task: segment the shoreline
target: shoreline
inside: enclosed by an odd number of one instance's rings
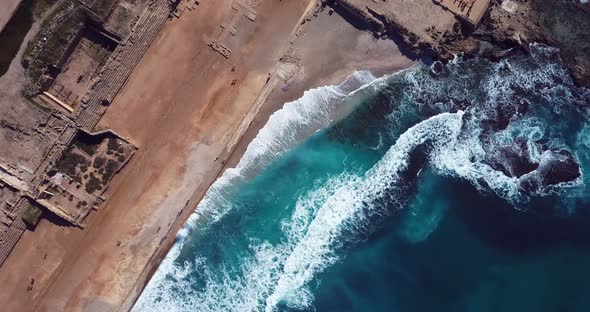
[[[182,209],[180,215],[174,220],[174,224],[168,231],[164,240],[152,256],[143,270],[140,277],[117,311],[130,311],[147,285],[149,281],[176,242],[176,236],[193,213],[211,185],[222,175],[224,171],[230,168],[228,162],[215,172],[214,178],[208,181],[208,186],[205,192],[196,189],[191,196],[185,207],[193,207],[190,209]],[[224,151],[217,157],[220,159],[228,159],[234,155],[238,146],[243,140],[244,135],[250,128],[252,122],[266,102],[272,91],[278,82],[276,74],[274,74],[260,92],[247,114],[233,134],[229,144]],[[315,2],[311,0],[308,6],[297,24],[299,24],[315,6]],[[289,36],[291,38],[299,26],[297,26]]]
[[[272,114],[283,108],[285,104],[296,100],[302,97],[304,92],[316,88],[338,85],[343,82],[346,78],[359,70],[365,70],[365,68],[357,70],[354,62],[349,63],[343,62],[344,68],[339,71],[330,73],[325,72],[317,76],[310,75],[287,81],[278,81],[277,77],[273,74],[273,80],[275,84],[270,90],[272,94],[264,94],[268,87],[260,93],[264,98],[260,106],[254,105],[255,113],[251,119],[245,119],[243,125],[248,122],[248,127],[237,138],[235,144],[231,144],[230,151],[226,157],[220,157],[220,159],[228,159],[225,165],[217,171],[217,176],[209,185],[207,191],[223,175],[226,170],[235,168],[245,153],[248,146],[264,126]],[[190,217],[195,211],[200,202],[206,195],[206,190],[193,202],[189,203],[189,207],[194,204],[194,208],[184,211],[180,217],[175,221],[175,225],[168,233],[166,243],[159,251],[155,253],[147,266],[135,290],[141,290],[129,296],[125,302],[117,311],[130,311],[143,292],[145,288],[168,254],[177,243],[177,235],[183,228]],[[404,59],[400,62],[376,62],[369,65],[367,70],[374,75],[375,79],[404,70],[412,66],[416,62]],[[371,34],[361,30],[357,30],[359,36],[369,38]],[[313,1],[308,9],[309,14],[314,7]],[[288,87],[294,83],[299,85],[295,87]],[[394,48],[393,42],[386,42],[391,44],[390,48]],[[302,28],[300,24],[294,31]],[[307,16],[303,15],[302,20]],[[322,13],[327,16],[327,12]]]
[[[271,115],[285,104],[301,97],[307,89],[338,84],[355,70],[368,70],[378,76],[408,67],[415,63],[402,54],[394,42],[374,39],[370,32],[355,28],[340,16],[318,8],[316,1],[304,0],[275,3],[265,1],[259,9],[256,21],[240,20],[238,34],[227,39],[233,50],[231,58],[225,58],[205,44],[231,12],[231,0],[215,3],[204,2],[194,11],[185,12],[181,18],[169,20],[131,75],[99,123],[99,128],[110,128],[129,139],[140,148],[130,163],[112,181],[104,204],[86,220],[88,225],[84,230],[57,225],[44,218],[35,231],[25,234],[0,272],[0,282],[15,285],[0,301],[9,310],[57,311],[129,311],[174,243],[177,234],[211,185],[227,169],[236,166],[249,144]],[[35,290],[24,292],[30,278],[35,278]],[[274,73],[267,82],[269,71]]]
[[[183,210],[182,214],[175,220],[174,225],[168,232],[167,238],[156,253],[152,255],[135,287],[125,301],[117,311],[130,311],[141,295],[152,277],[158,269],[162,262],[177,243],[177,235],[183,228],[209,189],[224,173],[228,169],[235,168],[246,151],[248,146],[264,126],[272,114],[283,108],[285,104],[303,97],[303,92],[316,88],[338,84],[342,82],[350,75],[357,71],[352,64],[337,64],[341,65],[349,65],[349,67],[334,73],[324,73],[318,76],[310,77],[301,77],[296,83],[302,84],[294,88],[285,88],[290,84],[294,83],[295,78],[288,81],[280,81],[275,71],[269,84],[274,85],[270,88],[265,87],[259,95],[250,111],[252,115],[244,119],[239,128],[246,126],[242,131],[236,130],[234,142],[230,145],[226,155],[220,155],[218,159],[227,159],[226,163],[217,172],[215,178],[211,180],[205,192],[195,191],[195,195],[187,205],[193,209]],[[385,75],[394,73],[408,68],[415,62],[400,62],[404,64],[376,63],[369,70],[377,79]],[[309,6],[290,36],[295,39],[297,30],[304,28],[301,22],[315,9],[315,2],[311,1]],[[371,37],[370,33],[358,30],[361,37]]]
[[[353,0],[320,1],[316,0],[270,1],[256,0],[221,0],[201,3],[167,16],[167,10],[162,10],[163,27],[150,44],[144,43],[138,62],[108,103],[109,107],[94,131],[113,130],[139,148],[130,163],[113,178],[104,194],[104,202],[86,217],[84,229],[68,225],[46,211],[35,228],[24,232],[0,269],[0,284],[14,285],[0,296],[0,305],[11,311],[130,311],[152,277],[178,240],[178,234],[194,213],[212,185],[229,169],[237,166],[272,115],[289,103],[301,98],[306,90],[337,85],[355,71],[368,71],[379,77],[411,67],[422,56],[448,61],[452,51],[463,51],[467,57],[481,54],[492,60],[506,56],[506,46],[526,50],[529,42],[544,42],[556,46],[577,83],[587,83],[588,74],[584,66],[589,59],[582,56],[584,26],[558,19],[575,6],[544,1],[538,5],[519,3],[519,16],[499,5],[492,6],[475,32],[457,33],[456,18],[446,11],[431,12],[432,3],[423,3],[424,24],[437,24],[441,31],[427,31],[404,26],[421,27],[418,19],[405,13],[413,4],[400,5],[386,14],[379,31],[372,31],[362,23],[364,2]],[[18,112],[44,109],[36,106],[28,108],[18,89],[7,83],[0,90],[13,104],[5,112],[21,123],[39,124],[33,115]],[[18,63],[24,47],[24,43],[1,80],[23,85],[26,78]],[[559,20],[557,25],[572,32],[568,39],[537,25],[546,18]],[[352,17],[339,3],[356,3],[361,5],[360,16]],[[578,4],[580,20],[590,13],[588,5]],[[254,176],[264,166],[255,166],[254,170],[239,171],[246,177]],[[24,42],[40,27],[40,21],[35,21]],[[421,36],[412,50],[412,33]],[[342,117],[349,110],[343,109],[331,116]],[[44,154],[38,145],[28,149]],[[295,141],[306,136],[309,132],[302,131]],[[539,8],[562,8],[564,10],[535,10]],[[269,132],[263,138],[275,139]],[[19,144],[32,141],[19,138]],[[390,6],[374,3],[375,8]],[[291,145],[290,140],[277,149]],[[437,48],[430,52],[431,43]]]
[[[158,210],[151,213],[144,210],[142,214],[145,219],[139,223],[129,220],[123,220],[121,225],[125,227],[125,222],[135,228],[132,235],[135,242],[131,243],[131,253],[135,249],[144,254],[154,251],[146,261],[145,265],[130,262],[126,259],[131,259],[138,258],[138,256],[125,256],[119,259],[127,265],[131,265],[135,268],[142,267],[138,277],[134,277],[130,284],[124,276],[118,276],[114,278],[127,284],[126,286],[116,286],[110,289],[105,289],[103,285],[100,281],[88,281],[84,282],[86,289],[82,290],[79,288],[74,290],[68,285],[69,290],[63,290],[64,282],[73,276],[83,277],[85,273],[75,273],[69,272],[79,266],[82,257],[79,251],[72,250],[60,268],[52,278],[49,286],[39,297],[35,306],[34,310],[44,310],[61,309],[69,311],[90,310],[97,310],[110,309],[121,310],[130,309],[133,302],[137,296],[137,284],[142,289],[147,281],[143,279],[150,271],[150,267],[153,266],[154,260],[161,254],[165,255],[167,251],[166,245],[171,246],[174,241],[174,235],[177,231],[176,227],[180,227],[191,213],[187,206],[196,206],[196,204],[205,193],[209,185],[214,182],[218,175],[222,172],[225,167],[214,159],[223,158],[226,154],[228,158],[234,146],[240,141],[240,132],[244,132],[249,124],[248,119],[256,116],[257,110],[264,102],[265,97],[264,92],[268,93],[273,89],[266,87],[260,89],[262,94],[257,95],[258,100],[242,100],[244,91],[250,92],[246,97],[252,97],[251,86],[264,86],[263,74],[252,68],[255,72],[251,73],[247,73],[246,77],[255,75],[254,79],[250,79],[244,78],[239,80],[250,81],[244,85],[239,84],[237,90],[221,98],[215,96],[212,100],[216,105],[234,101],[242,102],[239,109],[243,111],[243,108],[248,107],[248,109],[240,119],[241,125],[232,131],[232,120],[236,121],[234,117],[225,116],[221,130],[211,128],[211,132],[217,132],[220,136],[221,142],[228,141],[220,146],[220,154],[216,154],[215,150],[208,146],[211,143],[199,142],[194,139],[187,138],[190,142],[186,156],[182,156],[181,159],[186,157],[186,161],[182,161],[182,167],[178,168],[184,172],[184,179],[181,172],[173,175],[174,179],[182,181],[170,182],[176,184],[183,189],[174,192],[191,193],[190,198],[186,201],[179,199],[185,195],[169,196],[170,184],[164,184],[169,190],[167,190],[157,186],[153,186],[156,180],[155,173],[147,177],[147,183],[146,187],[157,187],[157,193],[153,193],[155,198],[159,203],[155,204]],[[111,197],[116,197],[122,193],[126,197],[125,190],[136,179],[131,176],[142,175],[141,169],[142,165],[137,163],[153,162],[153,156],[149,155],[159,152],[153,149],[149,132],[145,131],[141,120],[134,117],[139,128],[127,127],[128,122],[126,116],[118,116],[117,112],[111,107],[100,122],[98,127],[113,127],[115,130],[120,129],[122,133],[135,142],[140,148],[138,155],[132,162],[129,167],[124,169],[122,176],[117,178],[112,182],[107,201],[103,209],[108,210],[104,213],[114,214],[119,213],[108,207],[118,200]],[[157,52],[149,51],[128,80],[124,89],[117,96],[113,102],[113,106],[117,106],[117,102],[125,102],[129,99],[135,97],[133,94],[137,92],[141,92],[143,81],[141,72],[146,70],[146,63],[152,64],[158,68],[164,68],[166,65],[160,63],[162,56],[156,57]],[[163,41],[172,41],[171,36],[175,36],[170,32],[180,31],[179,27],[188,23],[186,16],[197,15],[202,11],[209,11],[214,10],[218,20],[222,20],[231,6],[219,3],[219,4],[201,5],[196,12],[185,13],[181,19],[172,21],[168,23],[155,41],[150,50],[154,50],[154,46],[161,45]],[[209,47],[202,47],[198,41],[198,48],[197,55],[191,59],[194,61],[207,60],[207,68],[195,66],[196,69],[206,73],[210,71],[219,72],[218,65],[225,63],[224,67],[231,67],[216,51],[212,51]],[[88,242],[88,240],[96,240],[90,236],[96,236],[92,231],[98,232],[102,231],[99,227],[110,228],[105,223],[113,222],[114,216],[107,216],[99,214],[93,217],[98,219],[90,221],[92,229],[84,234],[85,237],[80,240],[81,245],[86,241],[89,248],[97,248],[98,242]],[[163,113],[155,115],[156,121],[154,131],[161,132],[163,130],[157,130],[163,127],[168,123],[173,122],[174,116],[179,114],[175,110],[182,110],[186,108],[176,105],[167,109],[166,102],[172,104],[172,101],[162,101]],[[215,95],[217,89],[220,91],[226,87],[218,84],[222,81],[228,81],[223,76],[212,79],[200,80],[212,87],[204,87],[210,94]],[[302,8],[299,4],[305,2],[308,8],[314,8],[315,2],[313,1],[302,0],[304,1],[293,2],[289,4],[282,4],[281,8],[277,8],[276,10],[282,10],[284,14],[288,14],[292,18],[298,11],[287,9],[286,13],[284,12],[286,8],[298,6]],[[153,249],[147,246],[143,247],[135,245],[153,244],[153,240],[145,237],[148,231],[151,232],[158,223],[163,224],[157,227],[157,232],[164,237],[159,241],[158,246]],[[211,114],[208,112],[214,110],[213,103],[209,103],[210,99],[194,105],[197,110],[198,114]],[[196,169],[190,164],[196,162],[203,156],[212,160],[212,165],[198,165]],[[128,275],[134,275],[133,271],[129,266],[127,270],[117,268],[121,263],[108,262],[110,267],[119,272],[122,270]],[[274,37],[281,41],[288,40],[289,36],[284,36],[285,32],[278,32]],[[251,29],[244,20],[241,26],[245,26],[247,32],[255,31],[262,32],[265,30]],[[95,299],[90,299],[81,293],[83,290],[96,295]],[[267,23],[285,22],[279,20],[281,13],[279,12],[276,17]],[[156,221],[161,218],[164,219],[172,219],[167,227],[164,223]],[[215,20],[211,21],[202,21],[205,24],[218,27]],[[102,274],[101,269],[97,268],[90,271],[93,274]],[[211,30],[204,29],[199,31],[206,37],[208,32],[211,33]],[[298,24],[305,15],[298,16],[298,21],[293,21]],[[275,53],[276,49],[269,49],[266,54]],[[167,210],[176,210],[179,212],[171,215]],[[239,114],[239,110],[231,113],[236,118]],[[223,114],[226,109],[219,110],[215,114]],[[267,4],[265,10],[275,10]],[[106,283],[121,283],[115,280],[110,280]],[[238,54],[236,62],[244,63],[238,59],[242,57]],[[161,226],[168,231],[163,235],[164,231],[160,231]],[[199,107],[202,103],[207,103],[206,107]],[[199,172],[192,176],[191,172],[196,170]],[[106,247],[105,251],[117,248]],[[193,184],[185,180],[195,180]],[[239,48],[248,50],[249,46]],[[211,60],[218,60],[211,65]],[[213,127],[221,127],[220,123]],[[63,298],[56,300],[55,296]],[[137,129],[142,130],[134,134]],[[172,163],[172,159],[165,162]],[[108,302],[102,298],[109,298]],[[194,117],[191,119],[198,118],[205,118],[203,117]],[[190,76],[184,78],[190,80]],[[260,102],[258,105],[252,103]],[[181,114],[185,116],[192,114]],[[162,143],[168,145],[170,142]],[[187,188],[189,184],[193,187]],[[257,40],[255,37],[250,40]],[[175,196],[180,197],[175,200]],[[196,203],[191,205],[191,201]],[[173,74],[169,71],[168,75]],[[162,87],[163,91],[167,88]],[[225,1],[227,4],[231,1]],[[86,249],[88,248],[79,246]]]
[[[228,181],[243,181],[255,176],[277,155],[300,142],[321,125],[328,124],[347,114],[355,102],[323,101],[334,94],[320,90],[318,97],[310,96],[302,107],[311,111],[324,103],[340,103],[324,106],[327,118],[309,115],[286,109],[286,104],[299,100],[307,90],[337,85],[355,71],[369,71],[377,78],[414,66],[417,58],[448,61],[453,52],[465,52],[466,57],[478,55],[494,60],[508,56],[507,46],[532,53],[530,42],[542,42],[555,46],[577,84],[586,84],[589,76],[585,66],[589,59],[583,55],[585,27],[590,9],[587,5],[557,4],[546,1],[532,4],[516,1],[518,11],[496,4],[491,6],[476,30],[457,28],[457,17],[446,11],[432,10],[433,2],[420,3],[370,4],[355,0],[292,0],[288,1],[234,0],[203,1],[186,9],[190,1],[183,2],[180,10],[168,15],[166,0],[159,0],[161,23],[148,43],[140,39],[138,44],[144,48],[121,80],[121,86],[103,103],[106,107],[87,131],[115,131],[138,148],[132,160],[114,176],[94,210],[84,215],[84,226],[74,227],[46,210],[34,228],[23,228],[16,240],[1,240],[12,243],[0,269],[0,284],[12,285],[0,295],[0,305],[11,311],[128,311],[132,309],[160,267],[167,273],[166,259],[184,234],[201,226],[196,209],[222,215],[206,197],[210,189],[214,199],[224,195],[215,185],[229,170]],[[0,138],[5,146],[11,163],[22,166],[47,157],[41,142],[54,140],[43,134],[37,142],[30,138],[30,133],[55,134],[40,127],[47,108],[28,103],[19,89],[28,79],[20,63],[25,44],[42,26],[39,20],[34,22],[0,81],[5,82],[0,91],[5,97],[2,116],[37,132],[27,132],[14,125]],[[23,5],[20,0],[9,0],[3,7],[15,6],[0,18],[0,29],[6,27],[1,20],[4,15],[16,16]],[[271,116],[282,109],[293,113],[294,119],[280,117],[270,123]],[[10,209],[3,210],[4,224],[12,227]],[[288,133],[281,129],[298,129],[292,138],[282,140]],[[11,191],[5,197],[6,207],[14,206]],[[18,143],[24,152],[8,152],[17,149]],[[553,30],[544,21],[556,23]],[[374,12],[385,12],[375,20]],[[78,128],[81,117],[72,121]],[[303,130],[291,125],[306,124]]]

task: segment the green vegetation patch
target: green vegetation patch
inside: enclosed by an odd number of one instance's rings
[[[102,142],[104,138],[101,136],[92,136],[84,133],[80,133],[77,140],[74,145],[84,152],[88,155],[90,156],[94,155],[97,151],[98,148]]]
[[[106,160],[104,158],[100,157],[96,157],[93,162],[93,167],[96,169],[98,169],[104,166],[106,162]]]
[[[83,156],[73,152],[74,151],[70,148],[62,157],[56,164],[56,169],[61,172],[67,175],[78,183],[82,183],[76,169],[80,166],[81,168],[82,166],[89,167],[89,161]]]
[[[103,176],[103,183],[105,183],[106,184],[112,177],[116,171],[119,167],[120,166],[118,162],[113,160],[109,159],[105,168],[105,172]]]
[[[101,180],[96,177],[92,174],[91,174],[87,183],[85,187],[86,191],[90,194],[93,194],[94,192],[99,190],[102,189],[102,185]]]
[[[76,141],[75,146],[76,146],[90,156],[91,156],[97,151],[98,147],[98,145],[95,145],[84,142],[79,142],[81,141],[77,142]]]
[[[108,150],[113,151],[117,151],[119,149],[120,145],[117,139],[110,138],[109,140],[108,138],[108,142],[107,144]]]

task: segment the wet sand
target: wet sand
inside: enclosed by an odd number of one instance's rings
[[[231,1],[203,1],[196,11],[185,11],[181,18],[171,20],[157,38],[105,115],[98,127],[110,128],[127,137],[138,146],[139,150],[128,166],[114,179],[107,194],[107,201],[87,220],[88,227],[83,230],[56,224],[56,220],[43,220],[36,230],[26,234],[0,272],[0,281],[16,286],[9,296],[0,296],[0,303],[14,311],[124,311],[129,310],[153,271],[174,242],[174,236],[216,178],[227,168],[235,165],[249,143],[271,114],[287,102],[297,99],[308,89],[329,84],[337,84],[356,70],[372,70],[377,76],[410,66],[412,61],[404,57],[392,41],[375,41],[370,33],[354,28],[340,17],[325,10],[302,25],[303,16],[314,8],[312,1],[264,1],[254,22],[241,18],[236,36],[227,39],[233,51],[228,60],[205,44],[231,15]],[[281,66],[280,57],[286,54],[296,58],[298,65],[291,78],[286,81],[278,74],[267,76]],[[26,292],[30,277],[35,279],[34,291]]]
[[[228,163],[228,167],[235,167],[251,141],[265,124],[272,113],[282,108],[284,104],[301,98],[306,90],[323,86],[339,84],[355,71],[364,70],[370,71],[375,77],[383,76],[412,66],[415,62],[402,54],[396,44],[390,40],[375,40],[371,33],[354,27],[339,15],[329,13],[329,8],[317,13],[312,20],[305,23],[301,28],[300,33],[293,43],[294,55],[296,59],[300,59],[299,68],[291,80],[281,81],[273,91],[232,155]]]

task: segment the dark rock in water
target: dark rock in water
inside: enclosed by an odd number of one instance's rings
[[[508,105],[498,105],[497,109],[496,107],[497,113],[496,118],[495,129],[496,131],[505,129],[509,126],[512,116],[516,113],[516,109],[512,106]]]
[[[432,64],[431,69],[432,73],[436,75],[437,75],[443,72],[444,68],[444,64],[443,63],[439,61],[436,61]]]
[[[542,183],[540,180],[538,172],[534,172],[530,173],[519,180],[519,186],[521,190],[522,193],[527,194],[532,194],[536,192],[540,189],[542,188]]]
[[[511,155],[506,157],[507,160],[510,165],[509,170],[510,168],[510,175],[516,177],[520,177],[537,169],[539,165],[536,163],[529,160],[528,157],[524,157],[520,155]]]
[[[527,141],[520,139],[522,140],[517,140],[511,145],[498,147],[491,144],[485,148],[489,155],[486,161],[491,167],[502,172],[506,175],[512,177],[520,177],[526,174],[530,173],[538,168],[539,164],[529,159]]]
[[[520,177],[526,174],[535,170],[539,167],[539,164],[529,159],[529,152],[526,140],[517,140],[514,145],[509,146],[502,151],[504,155],[503,155],[509,167],[509,171],[511,176],[516,177]]]
[[[542,161],[538,170],[542,178],[545,185],[554,185],[559,183],[573,181],[581,176],[580,170],[580,166],[573,156],[569,151],[561,150],[556,152],[551,151],[551,157],[549,157],[547,161]]]
[[[504,58],[506,58],[516,54],[522,52],[522,48],[521,50],[520,47],[515,47],[510,45],[504,46],[503,45],[494,43],[495,44],[489,43],[491,42],[481,40],[480,43],[481,48],[479,54],[480,57],[487,59],[494,62],[497,62]]]
[[[485,111],[485,118],[482,119],[481,125],[484,130],[494,132],[503,130],[507,128],[513,118],[518,115],[523,116],[528,109],[526,103],[498,103],[496,107],[489,109]]]
[[[571,182],[579,178],[581,174],[579,165],[573,156],[569,151],[562,150],[558,151],[548,151],[543,160],[539,165],[538,169],[521,177],[520,186],[523,192],[527,194],[531,194],[546,187],[566,182]]]
[[[529,106],[529,102],[527,100],[523,99],[521,99],[519,104],[517,108],[516,109],[517,113],[521,116],[525,115],[528,111]]]

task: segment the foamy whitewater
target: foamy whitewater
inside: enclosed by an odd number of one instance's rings
[[[533,45],[531,55],[517,55],[495,64],[481,59],[457,60],[438,73],[423,65],[377,79],[367,72],[356,72],[340,85],[312,89],[274,114],[249,147],[236,168],[227,170],[214,184],[178,236],[178,240],[140,297],[133,311],[434,311],[555,311],[554,306],[570,311],[590,307],[585,300],[573,301],[567,297],[579,293],[584,299],[590,285],[577,279],[584,260],[563,266],[553,256],[590,258],[590,248],[579,250],[587,238],[589,198],[585,172],[590,165],[590,91],[576,86],[549,47]],[[551,303],[542,296],[553,285],[567,283],[576,287],[556,291]],[[547,272],[548,279],[539,278],[539,265]],[[516,286],[521,292],[499,284]]]

